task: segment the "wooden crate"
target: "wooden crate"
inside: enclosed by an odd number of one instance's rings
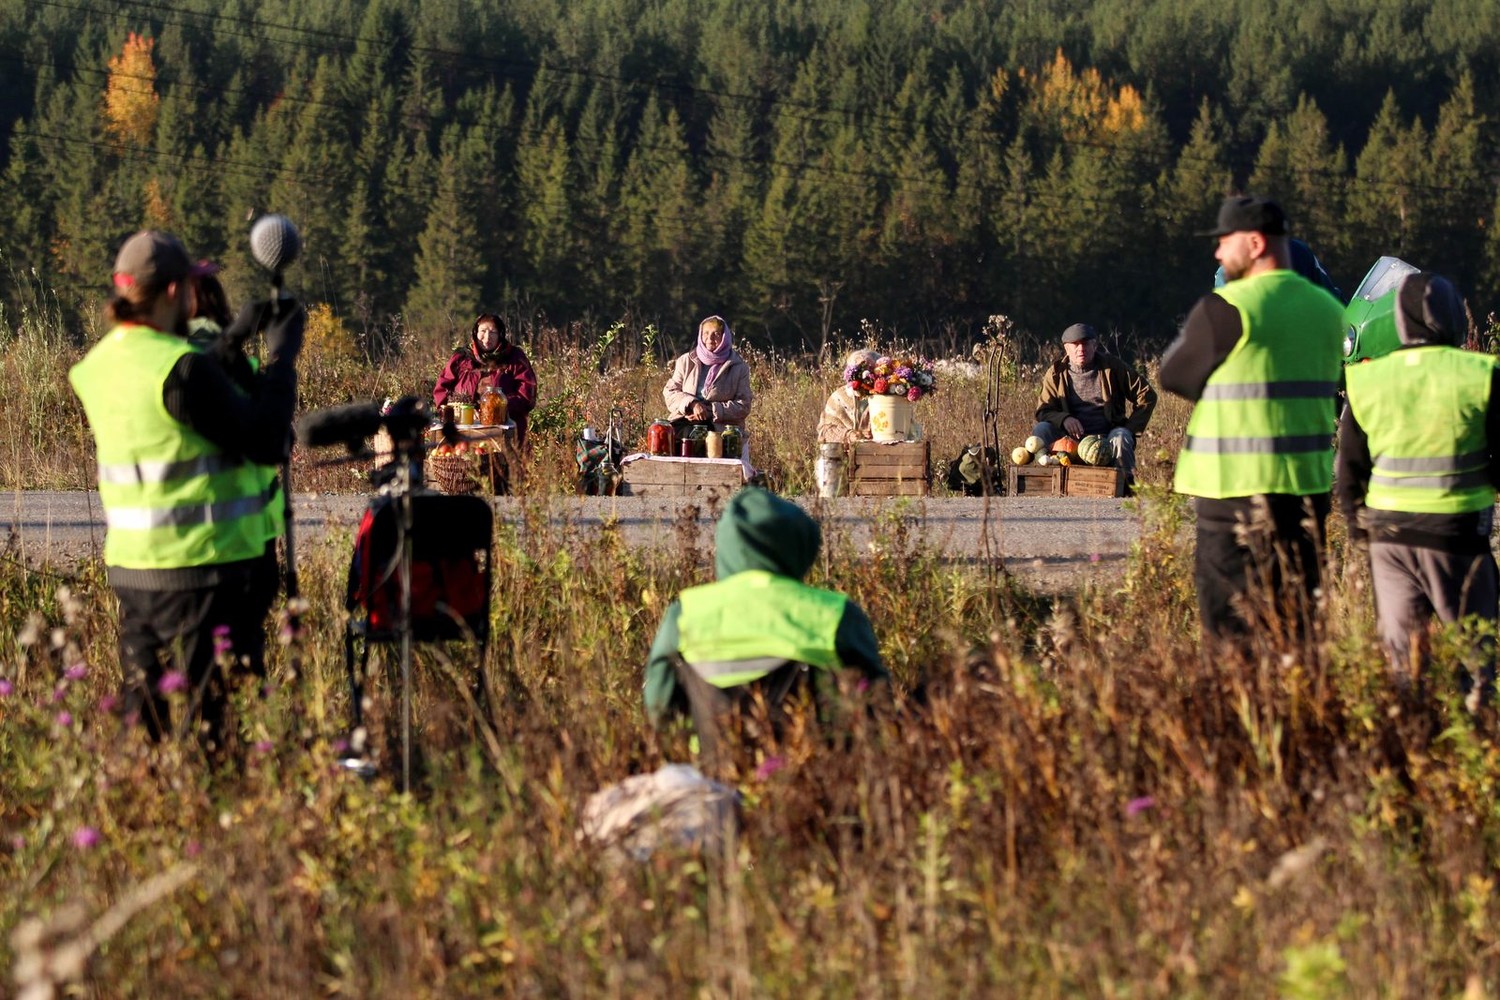
[[[1059,466],[1010,465],[1007,471],[1007,487],[1009,496],[1063,496],[1064,473],[1069,470]]]
[[[719,459],[691,459],[648,457],[624,464],[619,495],[632,496],[694,496],[713,490],[726,496],[742,487],[744,479],[744,466],[739,460]]]
[[[858,442],[850,447],[848,460],[848,491],[851,496],[927,496],[930,491],[930,449],[927,441],[888,444],[871,442]]]
[[[1115,468],[1082,466],[1067,467],[1063,480],[1064,494],[1070,496],[1112,498],[1125,496],[1125,476],[1123,470]]]

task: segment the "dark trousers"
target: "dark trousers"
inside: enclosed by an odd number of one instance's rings
[[[220,569],[220,582],[214,586],[177,590],[149,590],[115,586],[120,608],[120,656],[123,676],[122,710],[126,719],[139,721],[155,741],[173,733],[172,702],[186,707],[178,729],[200,716],[199,739],[212,754],[223,750],[227,736],[227,705],[231,684],[237,677],[265,677],[265,619],[279,586],[274,548],[269,547],[264,557]],[[162,684],[170,674],[174,683]]]
[[[1313,593],[1321,585],[1321,564],[1325,524],[1331,506],[1329,493],[1308,496],[1268,495],[1228,501],[1199,501],[1194,574],[1200,617],[1205,638],[1238,644],[1256,628],[1271,626],[1289,637],[1300,638],[1313,616]]]
[[[788,663],[756,681],[728,689],[712,686],[679,657],[675,665],[681,702],[690,716],[699,739],[700,760],[706,773],[717,776],[728,764],[726,738],[733,734],[737,742],[762,742],[781,739],[788,709],[806,690],[816,706],[821,699],[815,670],[803,664]],[[750,718],[752,706],[757,699],[764,703],[767,715],[764,721]],[[763,732],[757,724],[762,721],[770,728]]]
[[[1471,615],[1493,624],[1500,613],[1500,586],[1495,559],[1488,549],[1477,553],[1460,553],[1394,543],[1372,542],[1370,546],[1372,581],[1380,637],[1399,684],[1406,686],[1419,679],[1427,650],[1427,627],[1434,617],[1448,625]],[[1494,673],[1495,644],[1492,636],[1479,636],[1474,646],[1472,667],[1484,692],[1492,684]],[[1466,673],[1459,678],[1467,693],[1475,679]]]

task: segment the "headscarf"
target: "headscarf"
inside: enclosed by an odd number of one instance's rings
[[[733,336],[732,331],[727,322],[721,316],[713,315],[700,322],[696,348],[696,357],[700,364],[706,365],[709,369],[703,384],[706,386],[711,384],[723,365],[729,361],[733,353],[732,348]],[[723,335],[719,348],[715,351],[709,350],[703,340],[704,326],[712,321],[717,321],[723,327]]]
[[[507,326],[499,315],[481,313],[476,319],[471,329],[471,350],[477,362],[487,367],[495,367],[510,347]],[[499,341],[494,350],[486,350],[481,343],[478,334],[479,326],[487,320],[491,321],[498,331]]]

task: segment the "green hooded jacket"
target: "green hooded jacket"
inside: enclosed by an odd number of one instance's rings
[[[740,490],[727,506],[716,529],[716,578],[720,583],[747,571],[765,572],[801,581],[816,561],[822,537],[818,523],[799,507],[760,488]],[[647,715],[653,726],[660,724],[671,706],[677,685],[672,658],[681,651],[681,638],[678,625],[683,608],[679,598],[668,607],[654,639],[646,666],[644,692]],[[862,608],[847,600],[835,634],[835,650],[842,667],[860,669],[869,679],[888,679],[872,624]]]

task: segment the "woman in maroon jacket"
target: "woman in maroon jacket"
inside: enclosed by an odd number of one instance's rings
[[[509,340],[503,319],[493,314],[481,314],[474,323],[470,342],[456,351],[437,380],[433,395],[435,405],[440,407],[449,400],[477,403],[481,389],[486,386],[497,386],[508,399],[508,418],[516,424],[517,444],[524,444],[529,414],[536,404],[537,381],[534,369],[523,351]]]

